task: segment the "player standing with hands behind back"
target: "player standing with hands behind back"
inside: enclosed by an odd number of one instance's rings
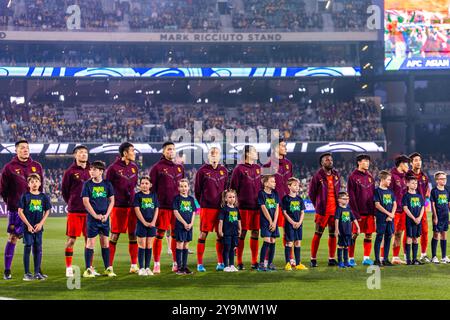
[[[245,270],[244,265],[242,260],[245,241],[247,231],[251,230],[250,244],[252,268],[254,270],[258,270],[258,265],[257,261],[258,257],[259,233],[260,225],[260,215],[258,207],[258,194],[261,189],[261,167],[256,163],[258,159],[258,154],[255,147],[250,145],[245,145],[242,157],[243,163],[238,164],[233,170],[230,184],[230,188],[237,191],[242,227],[242,232],[239,241],[237,251],[237,261],[239,270]]]
[[[372,246],[372,234],[376,231],[375,227],[374,210],[374,203],[375,181],[369,171],[370,161],[370,156],[366,154],[361,154],[356,157],[357,170],[356,168],[349,177],[347,187],[349,195],[349,202],[352,213],[358,221],[361,232],[365,234],[363,245],[364,250],[363,265],[372,265],[373,262],[370,257]],[[353,226],[353,241],[349,248],[349,264],[356,265],[354,257],[355,245],[357,237],[356,230],[356,223]]]
[[[417,190],[421,195],[424,200],[430,197],[430,193],[429,182],[428,176],[423,172],[422,165],[422,156],[419,152],[415,152],[409,155],[411,162],[411,168],[408,174],[416,177],[418,182],[418,186]],[[428,236],[428,223],[427,218],[426,207],[422,219],[421,228],[422,226],[420,241],[421,250],[420,261],[426,263],[432,262],[427,256]]]
[[[309,196],[316,210],[315,221],[315,233],[311,243],[311,267],[317,267],[317,254],[321,237],[326,226],[328,226],[329,236],[328,243],[329,253],[328,266],[337,266],[337,262],[335,258],[336,248],[335,223],[335,213],[337,208],[338,194],[340,191],[340,175],[333,167],[333,159],[331,153],[324,153],[319,158],[319,162],[321,167],[314,175],[310,182],[309,189]]]
[[[185,175],[184,170],[184,166],[175,162],[176,155],[175,144],[169,141],[163,144],[162,149],[162,158],[150,169],[150,178],[152,183],[151,192],[157,194],[160,207],[156,223],[157,231],[153,246],[154,264],[153,273],[160,273],[160,259],[162,247],[162,240],[167,230],[171,230],[172,234],[171,244],[173,264],[172,271],[177,272],[176,251],[176,241],[173,237],[174,235],[175,221],[173,211],[173,201],[175,196],[179,194],[179,182]]]
[[[197,245],[197,271],[201,272],[205,272],[206,270],[203,264],[203,257],[205,249],[206,238],[210,232],[217,231],[218,217],[221,204],[221,196],[226,186],[228,179],[228,173],[226,168],[219,163],[221,159],[221,153],[219,147],[212,147],[208,153],[208,164],[204,164],[198,171],[195,177],[195,186],[194,190],[196,199],[200,202],[200,234]],[[217,264],[216,271],[224,270],[224,264],[222,259],[223,243],[221,236],[217,236],[216,243]]]
[[[83,145],[78,145],[73,149],[74,161],[64,173],[62,180],[62,185],[61,190],[62,196],[68,207],[66,230],[67,239],[65,251],[66,269],[66,277],[74,277],[72,262],[74,247],[77,237],[84,236],[86,242],[87,236],[87,229],[86,225],[87,215],[82,199],[80,196],[84,182],[90,179],[88,157],[88,148]],[[95,270],[92,271],[97,275],[98,275]]]
[[[137,220],[133,205],[135,190],[138,180],[138,168],[135,162],[135,150],[133,145],[128,142],[123,142],[119,148],[119,155],[115,161],[108,168],[106,174],[106,178],[113,186],[115,194],[115,198],[114,207],[111,213],[111,228],[110,251],[110,265],[113,266],[117,242],[121,233],[128,233],[129,243],[129,253],[131,262],[130,273],[138,273],[137,263],[138,249],[137,240],[135,232],[136,230]]]

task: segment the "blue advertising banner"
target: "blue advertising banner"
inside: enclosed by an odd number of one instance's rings
[[[293,77],[354,77],[362,75],[359,67],[245,67],[241,68],[227,67],[171,68],[158,67],[154,68],[114,68],[100,67],[92,68],[70,67],[0,67],[0,77],[27,77],[36,78],[47,77],[66,78],[74,77],[78,78],[89,77],[133,78],[171,78],[175,77],[186,78],[265,78],[280,77],[284,78]]]

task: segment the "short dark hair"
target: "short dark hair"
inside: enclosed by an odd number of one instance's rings
[[[130,149],[128,148],[134,147],[133,144],[132,144],[128,142],[123,142],[119,147],[119,153],[121,157],[124,156],[124,152],[126,152]]]
[[[244,147],[242,151],[243,152],[242,155],[244,160],[246,159],[248,154],[250,153],[250,149],[252,148],[256,148],[252,145],[247,144],[245,145],[244,146]]]
[[[327,153],[324,153],[319,156],[319,164],[322,165],[322,159],[327,156],[331,156],[333,155],[329,152],[325,152]]]
[[[95,160],[91,165],[92,168],[94,168],[104,171],[106,167],[105,162],[104,162],[100,160]]]
[[[25,139],[21,139],[16,142],[15,141],[15,146],[16,148],[19,144],[24,143],[29,144],[29,142]]]
[[[395,166],[397,167],[402,163],[410,163],[410,158],[408,156],[404,155],[401,155],[395,158]]]
[[[175,146],[174,142],[170,141],[167,141],[163,143],[162,148],[164,151],[165,147],[166,147],[170,145],[174,145]]]
[[[411,160],[412,162],[413,158],[418,157],[420,157],[422,160],[422,155],[419,153],[417,152],[415,152],[411,154],[410,153],[409,157]]]
[[[359,154],[358,156],[357,154],[356,161],[357,165],[358,165],[360,161],[364,160],[368,160],[370,161],[371,159],[369,155],[367,154]]]
[[[417,181],[418,180],[416,176],[412,174],[408,174],[408,176],[407,174],[405,178],[407,183],[408,182],[415,180]]]
[[[72,151],[73,155],[74,154],[79,150],[84,149],[87,151],[88,151],[88,147],[84,145],[77,145],[79,146],[75,146]]]

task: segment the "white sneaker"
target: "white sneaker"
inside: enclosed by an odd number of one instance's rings
[[[238,272],[239,271],[233,264],[231,267],[230,265],[231,272]]]
[[[96,270],[92,265],[90,268],[92,272],[94,275],[95,276],[101,276],[101,274],[96,271]]]
[[[444,257],[446,258],[441,259],[441,263],[446,264],[450,263],[450,259],[448,257]]]
[[[150,270],[152,269],[149,268],[145,269],[145,271],[148,276],[152,276],[155,274]]]
[[[140,276],[147,276],[147,273],[145,269],[144,268],[140,268],[142,269],[139,269],[138,274]]]
[[[66,277],[74,277],[74,275],[73,268],[71,267],[67,267],[66,270]]]
[[[229,267],[225,267],[223,271],[226,272],[232,272],[232,269]]]
[[[177,272],[178,271],[178,267],[176,262],[173,262],[172,267],[172,272]]]
[[[137,265],[135,264],[131,264],[130,268],[129,273],[138,273],[139,271],[139,269]]]
[[[434,256],[431,261],[431,262],[435,264],[439,264],[440,263],[438,258],[435,256]]]

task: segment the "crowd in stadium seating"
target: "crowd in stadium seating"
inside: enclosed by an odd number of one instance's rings
[[[310,103],[290,100],[268,103],[245,103],[230,107],[212,104],[152,104],[146,103],[89,104],[64,106],[60,103],[16,104],[4,99],[0,99],[1,136],[10,138],[14,141],[23,136],[33,142],[69,142],[73,141],[98,142],[118,142],[126,140],[139,141],[161,141],[170,136],[174,129],[184,129],[201,137],[203,131],[194,132],[194,121],[200,121],[202,130],[216,128],[224,133],[228,129],[241,129],[245,131],[252,129],[278,129],[282,137],[295,141],[365,141],[384,140],[385,136],[380,117],[380,109],[372,102],[318,100]],[[147,131],[144,130],[144,125],[149,125]]]
[[[246,103],[233,108],[224,108],[208,105],[164,105],[163,110],[166,129],[170,131],[179,128],[185,128],[193,132],[194,121],[201,121],[204,128],[216,128],[220,130],[233,129],[247,130],[251,128],[255,129],[279,129],[282,136],[287,139],[302,141],[369,141],[385,139],[384,130],[382,126],[380,110],[373,101],[364,102],[352,101],[337,102],[337,101],[320,100],[310,103],[292,102],[288,101],[273,103]]]
[[[31,142],[77,142],[81,141],[90,142],[108,141],[113,142],[120,142],[125,140],[140,141],[141,136],[135,133],[142,130],[143,121],[152,113],[146,111],[145,107],[137,104],[128,104],[81,106],[77,106],[65,109],[51,103],[27,105],[16,105],[4,100],[0,102],[0,118],[3,137],[9,137],[10,141],[15,141],[22,137],[26,138]]]
[[[137,0],[79,0],[75,2],[80,6],[81,16],[81,28],[85,30],[177,30],[220,31],[222,27],[217,1],[211,0],[163,0],[156,2]],[[232,27],[236,30],[252,31],[263,30],[304,31],[322,30],[324,26],[324,15],[317,11],[317,4],[305,6],[305,0],[243,0],[243,8],[234,6],[230,3],[230,12],[232,16]],[[66,13],[67,7],[75,3],[64,0],[29,0],[13,1],[8,8],[8,0],[0,0],[0,26],[5,25],[45,30],[63,30],[67,28],[66,21],[70,14]],[[372,1],[368,0],[338,0],[333,2],[332,6],[329,10],[334,28],[343,30],[361,29],[366,25],[367,7]]]
[[[66,20],[68,16],[66,12],[67,7],[75,3],[63,0],[24,0],[15,6],[15,13],[13,19],[13,25],[17,27],[25,27],[45,30],[62,29],[66,29]],[[107,6],[108,2],[104,4],[99,0],[82,0],[77,2],[80,8],[82,18],[81,21],[81,28],[88,30],[116,28],[119,21],[123,21],[123,11],[118,0],[115,7]]]
[[[340,30],[355,30],[362,29],[366,28],[368,15],[367,10],[371,4],[373,0],[341,0],[340,7],[338,10],[333,11],[332,16],[333,22],[335,29]]]
[[[384,140],[384,131],[381,124],[381,116],[379,107],[373,101],[359,102],[355,100],[342,102],[336,102],[324,100],[319,100],[313,104],[313,108],[307,106],[305,110],[300,110],[299,116],[295,126],[303,124],[305,129],[301,131],[297,138],[301,140],[322,141],[329,141],[334,139],[336,141],[359,141],[380,140]],[[301,117],[304,111],[308,113],[308,117]],[[321,125],[315,126],[307,125],[315,122]]]
[[[243,2],[245,7],[243,11],[235,10],[233,17],[233,27],[238,30],[260,30],[281,29],[285,31],[314,30],[321,30],[323,27],[323,19],[321,14],[315,12],[308,14],[305,11],[305,2],[302,0],[286,0],[282,1],[264,0],[247,0]]]
[[[207,0],[191,0],[187,1],[173,0],[164,0],[156,2],[142,2],[136,1],[132,2],[132,7],[130,17],[129,25],[131,29],[164,30],[177,30],[181,29],[190,30],[217,31],[220,27],[220,21],[215,1]]]

